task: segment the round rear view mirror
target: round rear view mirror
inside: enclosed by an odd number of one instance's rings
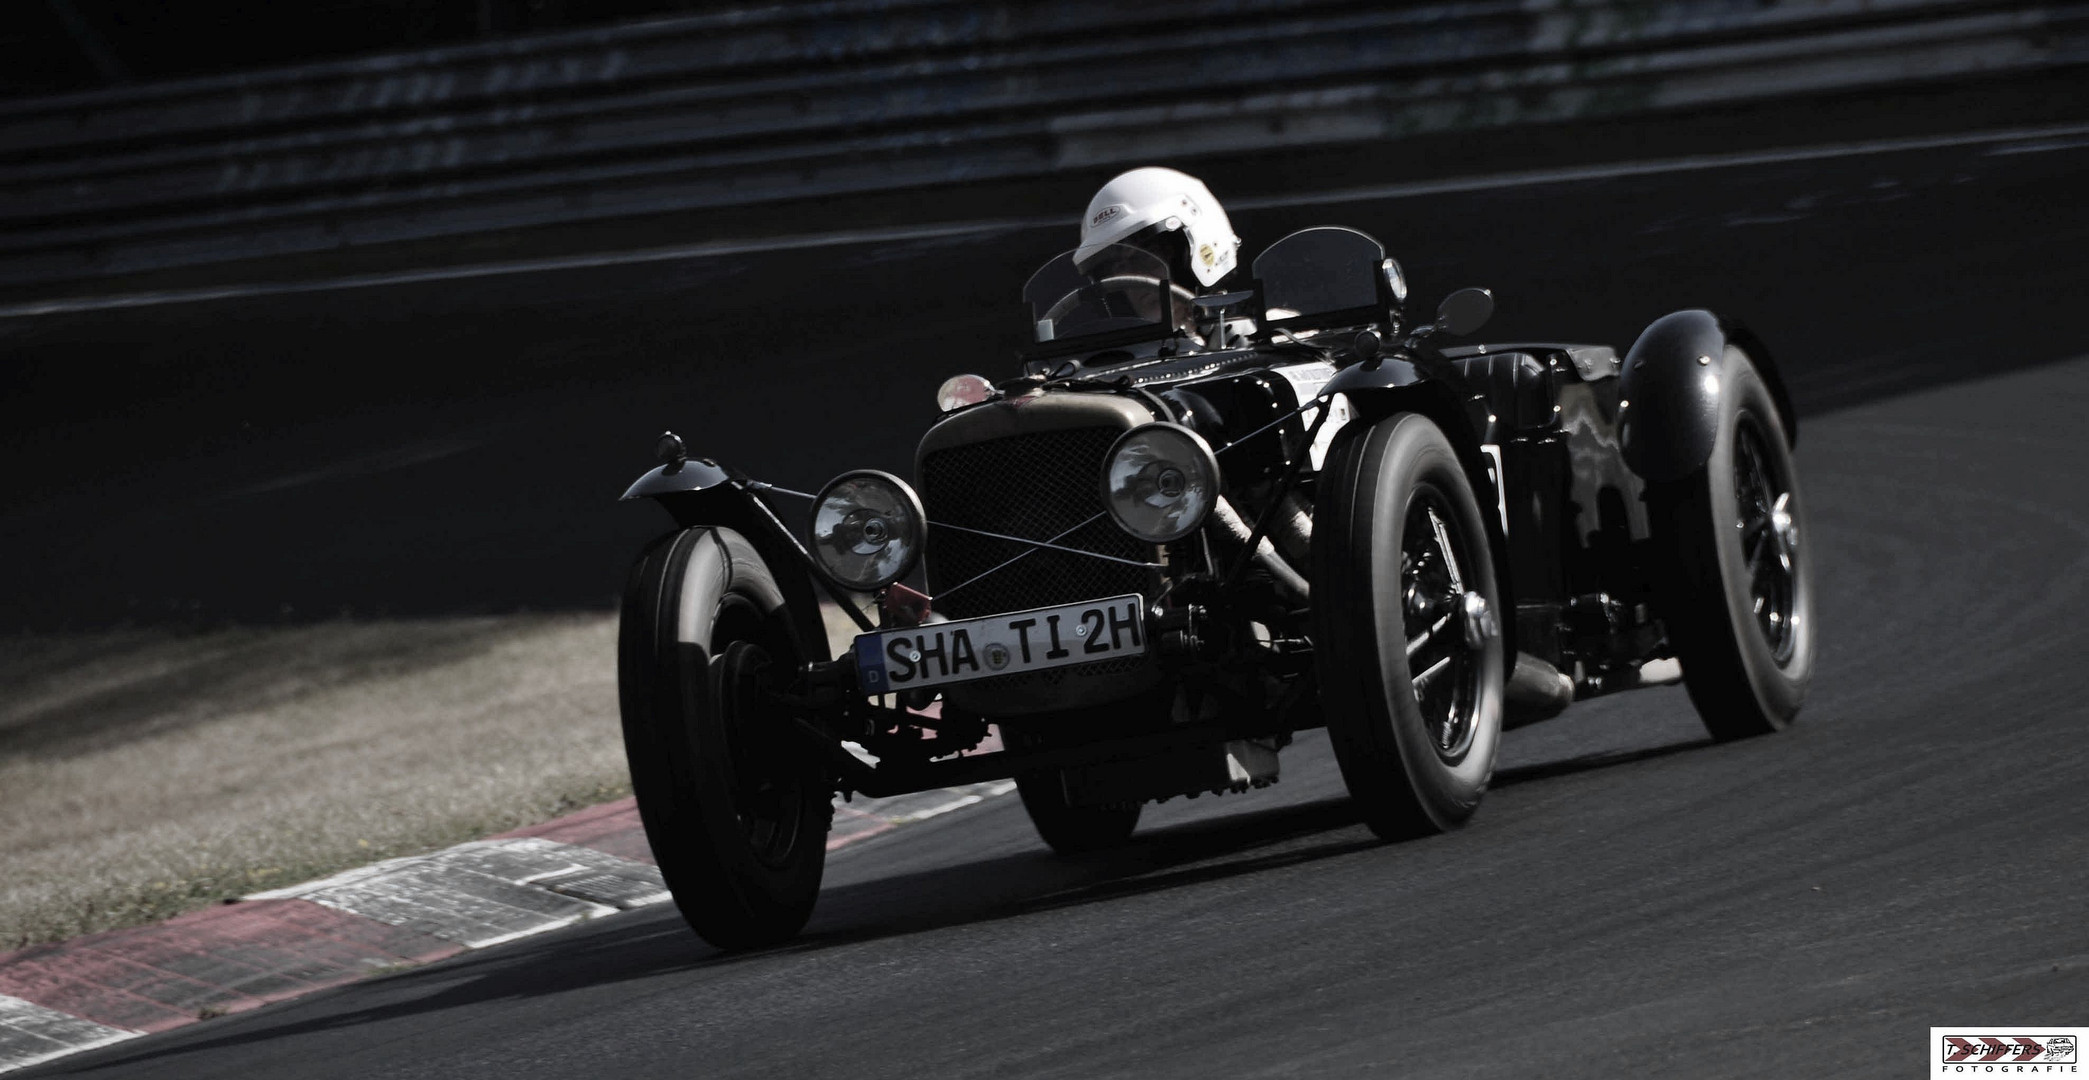
[[[1484,288],[1468,287],[1453,292],[1442,301],[1437,312],[1436,325],[1439,332],[1457,336],[1464,336],[1475,332],[1490,319],[1494,309],[1494,300],[1490,291]]]

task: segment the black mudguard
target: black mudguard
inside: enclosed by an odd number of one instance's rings
[[[1745,352],[1768,386],[1789,439],[1796,444],[1797,418],[1776,365],[1758,339],[1742,327],[1707,310],[1691,309],[1665,315],[1650,325],[1628,351],[1622,369],[1620,394],[1628,404],[1621,418],[1622,453],[1628,465],[1643,479],[1656,483],[1671,482],[1693,473],[1708,460],[1716,434],[1720,395],[1727,382],[1726,347],[1730,344]]]
[[[753,545],[781,589],[802,656],[815,663],[832,659],[808,554],[773,510],[746,486],[747,479],[725,467],[704,459],[690,459],[672,471],[664,465],[642,476],[621,496],[623,501],[651,498],[662,506],[682,528],[721,527],[736,530]]]

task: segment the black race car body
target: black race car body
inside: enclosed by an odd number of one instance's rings
[[[1493,300],[1483,289],[1455,292],[1427,325],[1408,320],[1399,268],[1368,235],[1330,227],[1290,235],[1257,258],[1250,291],[1194,297],[1139,251],[1048,263],[1026,290],[1038,340],[1012,379],[954,378],[940,394],[947,414],[921,437],[914,485],[884,474],[848,472],[815,496],[783,491],[661,441],[663,463],[626,494],[660,501],[678,525],[639,558],[626,599],[621,665],[627,744],[648,833],[685,914],[704,937],[731,946],[793,933],[810,908],[828,800],[836,791],[887,794],[1014,776],[1040,833],[1062,852],[1122,842],[1144,801],[1257,787],[1277,779],[1280,752],[1297,731],[1326,725],[1360,814],[1388,838],[1456,827],[1478,806],[1503,728],[1553,715],[1577,699],[1684,676],[1712,733],[1729,738],[1783,727],[1803,700],[1814,644],[1792,444],[1797,424],[1769,353],[1742,328],[1707,311],[1679,311],[1649,326],[1626,352],[1585,344],[1447,344],[1485,322]],[[830,592],[863,631],[837,657],[828,648],[815,590]],[[788,524],[793,496],[815,503],[806,540]],[[997,726],[1001,749],[973,752]],[[875,624],[855,601],[874,594]]]

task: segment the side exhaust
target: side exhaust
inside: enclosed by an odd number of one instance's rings
[[[1574,681],[1551,664],[1519,651],[1504,690],[1505,705],[1504,728],[1515,728],[1555,716],[1574,700]]]

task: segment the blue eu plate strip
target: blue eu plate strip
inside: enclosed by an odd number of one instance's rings
[[[876,634],[867,634],[855,639],[854,648],[860,686],[866,691],[874,694],[888,692],[888,683],[883,654],[879,647],[882,637]]]

